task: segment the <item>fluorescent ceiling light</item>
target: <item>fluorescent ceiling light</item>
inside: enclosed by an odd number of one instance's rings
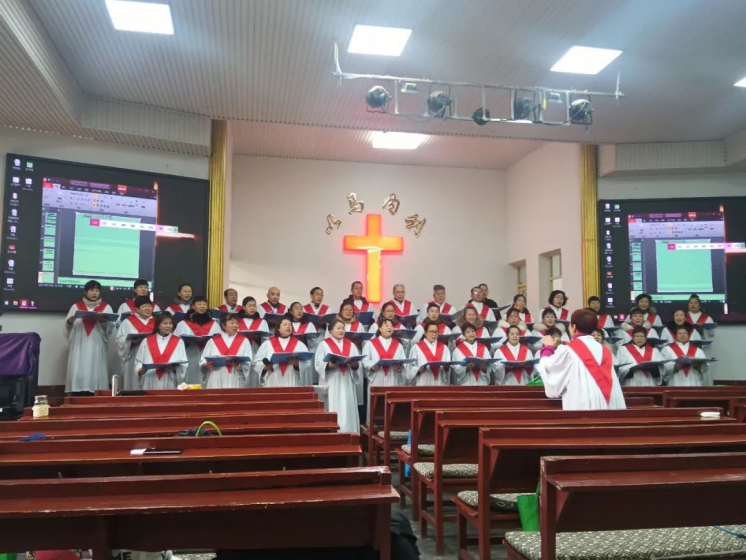
[[[400,56],[412,32],[412,29],[393,28],[362,25],[356,25],[353,32],[348,48],[348,53],[363,54],[368,54],[386,56]]]
[[[371,135],[371,139],[373,148],[386,149],[411,150],[417,148],[429,135],[414,133],[390,132],[374,131]]]
[[[116,30],[174,35],[174,31],[169,4],[162,4],[124,0],[106,0],[106,5],[114,27]]]
[[[746,77],[744,77],[744,78],[735,83],[734,86],[739,87],[746,87]]]
[[[620,55],[623,52],[619,50],[574,46],[551,68],[551,71],[558,72],[584,74],[596,74],[599,72]]]

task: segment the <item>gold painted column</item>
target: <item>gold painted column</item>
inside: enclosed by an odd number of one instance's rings
[[[207,297],[211,308],[217,308],[222,302],[224,263],[225,207],[228,155],[228,123],[223,120],[213,120],[211,124],[211,150],[209,164],[209,216],[207,266]]]
[[[600,297],[600,266],[598,246],[597,197],[597,145],[582,144],[579,146],[580,154],[581,233],[581,246],[583,281],[583,307],[589,297],[595,295]]]

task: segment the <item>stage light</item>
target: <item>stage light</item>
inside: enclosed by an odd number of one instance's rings
[[[419,92],[418,88],[416,83],[408,82],[404,82],[400,90],[401,93],[410,94],[418,94]]]
[[[412,32],[411,29],[394,28],[362,25],[356,25],[353,32],[348,48],[348,53],[363,54],[368,54],[386,56],[400,56]]]
[[[606,49],[577,46],[573,46],[550,70],[554,72],[586,74],[597,74],[615,59],[622,54],[621,50]]]
[[[445,110],[451,106],[451,99],[447,93],[443,91],[434,91],[428,96],[427,105],[430,115],[438,117],[445,117]]]
[[[391,132],[376,131],[371,134],[372,148],[383,149],[409,150],[416,149],[426,139],[428,135],[415,133]]]
[[[491,116],[489,110],[483,109],[485,108],[480,107],[472,114],[472,119],[477,125],[482,126],[486,124],[490,121]]]
[[[365,98],[368,107],[376,112],[385,112],[388,102],[391,98],[390,94],[381,86],[374,86],[366,93]]]
[[[744,77],[744,78],[735,83],[734,86],[738,87],[742,87],[746,88],[746,77]]]
[[[523,97],[515,99],[514,108],[513,120],[527,120],[535,108],[535,105],[533,99],[528,97]]]
[[[571,102],[568,109],[568,114],[570,121],[574,124],[583,124],[587,125],[591,124],[593,109],[589,99],[581,98],[582,99],[577,99]]]
[[[122,0],[106,0],[106,6],[115,30],[173,35],[174,31],[169,5],[157,3]]]

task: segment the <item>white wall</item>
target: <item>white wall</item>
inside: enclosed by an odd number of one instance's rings
[[[598,199],[672,198],[723,196],[746,196],[746,173],[739,174],[692,174],[672,176],[605,177],[598,180]],[[713,365],[713,372],[717,379],[746,379],[746,371],[743,365],[742,348],[746,338],[746,325],[740,326],[722,326],[718,328],[710,353],[721,362]]]
[[[548,270],[540,255],[560,249],[562,257],[562,286],[569,299],[568,308],[572,310],[585,306],[582,300],[582,283],[579,150],[577,144],[561,143],[547,143],[523,158],[509,168],[507,174],[507,262],[512,263],[526,260],[528,307],[534,314],[546,306],[550,288],[548,282]]]
[[[48,134],[0,128],[0,178],[5,176],[5,156],[7,152],[85,163],[206,179],[208,172],[208,159],[96,142]],[[36,332],[42,337],[39,385],[56,385],[65,383],[67,352],[62,333],[64,315],[47,313],[24,314],[20,312],[4,313],[0,318],[3,332]]]
[[[325,302],[334,308],[349,294],[350,284],[357,279],[365,282],[365,254],[343,254],[343,235],[365,235],[365,213],[383,213],[382,234],[404,237],[404,254],[383,257],[383,297],[389,300],[394,283],[405,283],[408,298],[418,306],[432,298],[432,284],[441,283],[447,286],[449,302],[464,304],[474,283],[487,282],[490,286],[490,296],[502,303],[512,296],[514,282],[509,270],[504,240],[505,216],[505,172],[496,171],[246,157],[235,157],[233,179],[232,253],[229,284],[238,290],[240,297],[252,295],[262,302],[270,285],[280,287],[284,304],[309,301],[309,290],[317,285],[325,289]],[[405,217],[416,213],[428,220],[419,239],[405,229]],[[346,196],[354,191],[365,204],[364,214],[349,215]],[[381,208],[384,198],[394,192],[402,203],[397,215],[391,216]],[[330,235],[325,234],[326,216],[331,213],[343,221],[342,226]]]

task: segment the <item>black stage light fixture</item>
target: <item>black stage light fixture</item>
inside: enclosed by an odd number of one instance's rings
[[[387,103],[391,98],[390,94],[381,86],[374,86],[366,93],[365,98],[366,103],[369,107],[368,112],[386,112]]]
[[[472,118],[477,125],[482,126],[490,122],[490,118],[491,116],[489,110],[480,107],[473,113]]]

